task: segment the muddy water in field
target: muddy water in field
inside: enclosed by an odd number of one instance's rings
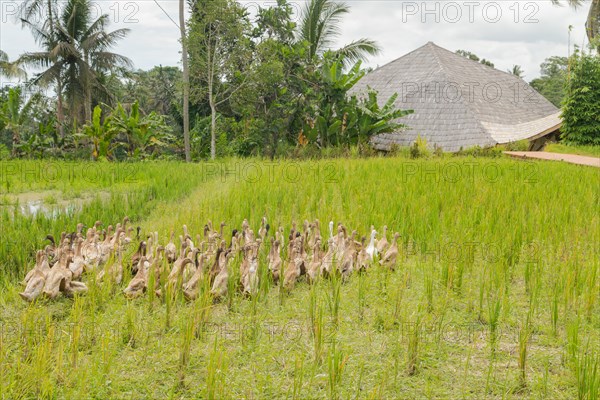
[[[76,197],[64,198],[62,192],[54,190],[48,190],[46,191],[26,192],[15,194],[8,194],[0,195],[0,210],[8,208],[11,212],[15,207],[24,215],[34,216],[42,212],[47,218],[55,218],[61,214],[72,214],[81,210],[83,206],[98,197],[103,201],[110,198],[110,193],[106,191],[92,192],[84,192]]]

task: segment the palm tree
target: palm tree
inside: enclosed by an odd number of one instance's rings
[[[513,65],[513,67],[512,68],[507,70],[507,72],[511,74],[520,78],[523,78],[524,74],[524,71],[523,71],[521,66],[519,65]]]
[[[67,97],[71,117],[77,121],[81,115],[86,121],[91,121],[92,101],[92,90],[107,94],[106,89],[99,78],[103,73],[131,67],[131,60],[108,50],[128,34],[129,29],[119,29],[112,32],[105,32],[110,19],[107,14],[100,15],[96,20],[92,19],[93,9],[90,0],[69,0],[63,10],[52,22],[48,19],[41,24],[36,24],[33,20],[22,19],[24,25],[30,28],[37,42],[45,50],[38,52],[23,53],[19,61],[25,65],[47,68],[33,79],[32,83],[44,86],[55,84],[58,98],[58,120],[62,122],[62,96]]]
[[[590,8],[586,24],[587,34],[590,41],[591,42],[600,35],[600,0],[592,0],[592,4]],[[598,45],[598,49],[600,52],[600,45]]]
[[[8,55],[4,51],[0,50],[0,76],[4,76],[9,78],[13,78],[26,79],[27,75],[23,69],[19,68],[18,64],[9,62]]]
[[[592,0],[586,23],[586,32],[590,43],[599,35],[600,31],[600,0]],[[579,8],[586,0],[566,0],[567,4],[574,9]],[[562,4],[561,0],[551,0],[553,4],[561,6]]]
[[[187,40],[184,10],[184,0],[179,0],[179,23],[181,39],[182,53],[183,83],[183,125],[184,147],[186,163],[191,161],[191,159],[189,125],[189,100],[190,86],[188,62]]]
[[[311,59],[328,51],[340,34],[340,23],[344,15],[350,13],[350,8],[347,4],[329,0],[312,0],[305,6],[299,26],[298,38],[302,41],[307,41],[309,48],[308,56]],[[377,43],[372,40],[363,38],[352,42],[333,52],[343,61],[345,66],[351,65],[360,60],[364,60],[367,56],[371,56],[379,54],[381,50]]]

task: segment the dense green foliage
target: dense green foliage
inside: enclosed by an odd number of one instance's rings
[[[535,89],[554,105],[560,107],[565,95],[565,84],[567,75],[568,61],[567,57],[552,56],[554,57],[547,58],[541,65],[541,77],[531,80],[530,85]]]
[[[600,220],[596,208],[598,196],[597,170],[568,164],[459,157],[424,161],[397,158],[289,163],[234,160],[224,163],[54,164],[78,173],[51,180],[15,172],[10,176],[11,193],[71,189],[81,193],[110,191],[110,198],[93,200],[81,209],[52,218],[42,213],[32,216],[2,210],[0,251],[3,271],[18,267],[18,275],[0,290],[0,321],[3,325],[0,392],[5,398],[113,398],[117,397],[186,398],[351,398],[355,397],[394,398],[400,396],[414,398],[597,398],[600,332],[599,269]],[[302,281],[288,295],[265,279],[267,245],[261,249],[258,265],[264,279],[257,296],[249,299],[236,292],[217,305],[207,295],[189,303],[178,297],[173,303],[149,295],[130,301],[120,294],[124,286],[95,285],[93,275],[84,277],[91,290],[85,296],[26,304],[19,297],[18,281],[33,264],[34,249],[43,247],[45,234],[72,231],[79,220],[91,226],[98,218],[106,224],[119,222],[126,212],[142,229],[142,237],[156,230],[163,245],[174,228],[178,235],[184,222],[194,237],[208,220],[227,222],[232,230],[246,217],[254,229],[265,214],[273,231],[280,225],[288,230],[292,221],[320,218],[323,237],[328,237],[327,220],[339,221],[364,236],[372,223],[379,231],[384,224],[401,234],[401,253],[395,273],[376,266],[362,275],[353,275],[348,282],[322,280],[313,287]],[[240,259],[233,261],[230,280],[238,283]],[[11,162],[23,171],[32,171],[36,162]],[[119,181],[118,172],[133,173],[133,182]],[[98,179],[82,176],[85,171]],[[38,167],[50,171],[48,163]]]
[[[311,0],[303,10],[298,25],[293,19],[293,9],[287,0],[279,0],[272,6],[259,9],[256,17],[252,21],[244,5],[232,0],[190,1],[191,13],[187,26],[186,43],[189,55],[191,116],[191,152],[194,159],[231,155],[242,156],[258,155],[276,158],[294,151],[315,154],[330,146],[342,147],[345,152],[353,145],[364,149],[371,135],[392,130],[400,126],[394,121],[407,113],[396,109],[393,103],[377,104],[377,93],[365,93],[363,98],[348,96],[349,89],[366,73],[360,66],[360,61],[381,51],[375,42],[368,39],[359,39],[337,49],[330,48],[339,36],[342,17],[350,12],[349,6],[329,0]],[[156,67],[149,71],[128,71],[129,59],[110,52],[111,47],[128,33],[127,28],[108,32],[108,16],[102,14],[95,21],[90,0],[70,0],[63,5],[54,0],[29,0],[23,8],[23,22],[32,32],[42,51],[23,54],[16,63],[8,63],[6,54],[0,54],[4,74],[14,74],[18,66],[44,66],[44,70],[28,82],[29,87],[52,87],[57,95],[55,99],[37,95],[31,101],[46,105],[47,113],[36,113],[37,121],[23,121],[22,127],[4,128],[3,142],[15,156],[41,157],[48,156],[79,158],[91,155],[93,159],[120,159],[124,156],[147,157],[180,157],[182,153],[182,74],[178,67]],[[150,133],[128,128],[132,119],[144,119],[145,123],[166,122],[169,147],[156,134],[157,129],[149,127]],[[119,134],[105,124],[116,122],[117,113],[124,121]],[[82,151],[81,138],[87,138],[92,148],[90,152]],[[38,22],[34,17],[38,10],[43,10],[48,18]],[[135,116],[125,116],[123,110],[134,110]],[[112,113],[110,122],[102,117]]]
[[[570,74],[566,86],[566,96],[563,103],[562,115],[563,123],[561,130],[563,139],[574,144],[585,145],[600,145],[600,54],[587,54],[583,52],[575,52],[570,61]]]

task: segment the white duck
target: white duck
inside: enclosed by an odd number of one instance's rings
[[[368,254],[371,261],[375,258],[373,257],[379,254],[378,253],[376,246],[375,248],[375,238],[377,234],[377,232],[374,228],[371,233],[370,243],[369,244],[366,249],[367,254]]]

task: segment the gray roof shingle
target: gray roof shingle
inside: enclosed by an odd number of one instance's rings
[[[395,92],[399,95],[395,105],[402,109],[413,109],[414,113],[402,118],[399,122],[408,125],[407,129],[389,134],[381,134],[371,139],[377,149],[388,150],[393,143],[406,146],[411,145],[419,134],[426,139],[431,146],[435,144],[447,151],[455,151],[477,145],[486,146],[534,137],[543,132],[549,133],[560,127],[559,110],[520,78],[468,59],[429,42],[425,45],[369,73],[352,89],[351,93],[364,94],[369,87],[378,91],[378,99],[383,105]]]

